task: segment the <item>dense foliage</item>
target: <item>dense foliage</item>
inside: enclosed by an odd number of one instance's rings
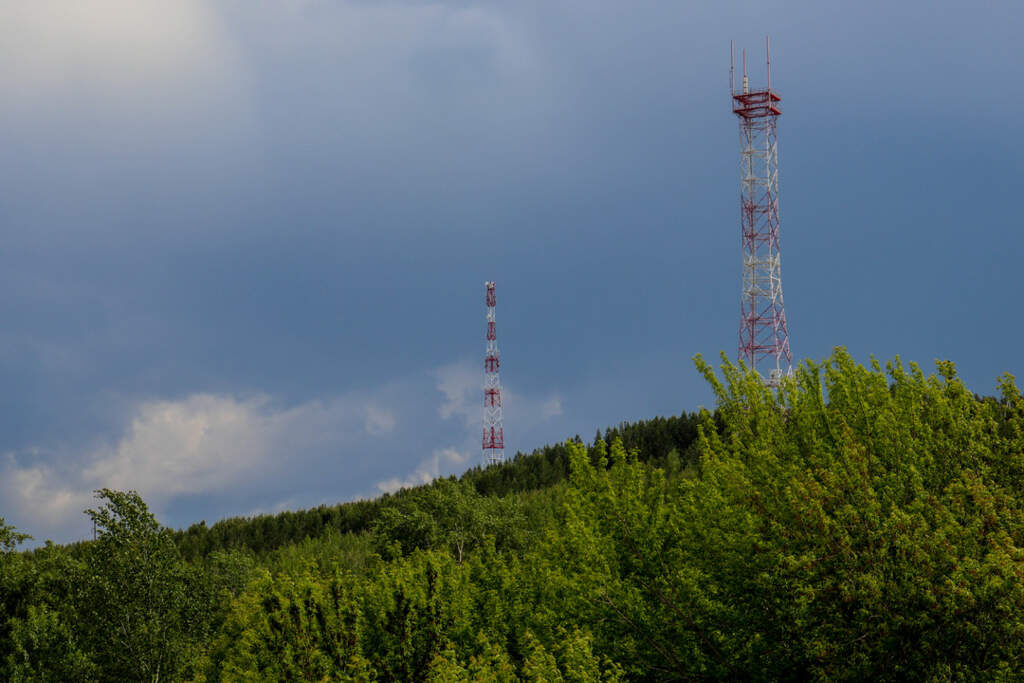
[[[14,551],[21,537],[0,518],[0,678],[14,680],[583,681],[721,679],[1015,680],[1024,677],[1024,481],[1024,399],[1010,376],[1001,377],[999,398],[979,398],[966,389],[945,361],[932,376],[897,361],[863,367],[839,349],[823,364],[806,363],[777,393],[724,359],[719,377],[700,357],[697,362],[717,396],[717,411],[609,429],[588,448],[578,438],[509,463],[371,501],[253,520],[233,520],[176,533],[161,528],[135,493],[97,491],[97,540],[70,549],[49,546],[26,554]]]
[[[192,560],[204,557],[213,551],[245,548],[261,555],[307,538],[317,538],[334,531],[343,534],[367,532],[386,509],[404,506],[406,500],[417,500],[423,493],[424,486],[373,499],[247,518],[229,518],[209,526],[203,521],[173,535],[184,558]],[[569,474],[569,449],[564,443],[541,448],[528,455],[519,453],[501,467],[471,468],[458,479],[485,496],[505,496],[548,488],[566,480]],[[677,417],[660,417],[636,423],[623,423],[596,435],[595,439],[610,443],[617,438],[622,440],[626,448],[639,451],[641,461],[662,466],[671,452],[688,463],[696,462],[695,446],[700,416],[685,413]],[[576,436],[574,442],[581,443],[580,437]]]

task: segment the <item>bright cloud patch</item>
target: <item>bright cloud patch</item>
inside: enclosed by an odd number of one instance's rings
[[[69,518],[79,517],[82,512],[92,500],[90,492],[70,487],[64,483],[58,473],[48,466],[37,466],[19,467],[12,457],[8,457],[5,467],[0,471],[0,495],[6,507],[13,502],[15,507],[22,512],[23,516],[30,517],[40,525],[49,528],[60,525]],[[10,509],[6,509],[4,514],[9,516]]]
[[[92,491],[102,487],[138,491],[162,520],[180,526],[197,521],[188,510],[200,498],[234,500],[230,515],[302,507],[425,484],[437,478],[462,471],[478,461],[482,373],[469,361],[447,365],[433,372],[328,399],[285,405],[267,394],[247,397],[202,393],[175,400],[145,400],[132,405],[116,437],[93,446],[24,451],[0,456],[0,515],[39,540],[50,538],[63,542],[88,537],[89,529],[82,511],[93,505]],[[509,454],[520,444],[532,446],[530,431],[563,412],[558,395],[528,396],[505,389],[504,398]],[[422,398],[436,391],[437,407],[422,406]],[[184,504],[185,516],[165,518]],[[438,441],[423,443],[426,433]],[[408,446],[414,443],[423,444],[423,451]]]
[[[482,403],[483,370],[476,371],[467,361],[444,366],[435,372],[436,388],[445,398],[438,408],[438,415],[443,419],[457,417],[469,424],[480,422]]]
[[[449,447],[433,451],[431,457],[421,462],[415,470],[408,476],[404,478],[392,478],[376,483],[377,490],[384,493],[391,493],[404,488],[409,488],[429,483],[443,474],[442,470],[449,471],[454,467],[467,465],[471,458],[470,454],[461,452],[455,448]]]
[[[483,400],[483,367],[465,361],[447,365],[435,371],[436,389],[444,398],[438,408],[438,414],[442,419],[459,418],[469,427],[476,427],[480,425]],[[502,386],[503,413],[507,423],[516,425],[517,429],[524,431],[548,419],[562,414],[561,398],[556,395],[544,397],[526,396],[507,386]]]
[[[441,420],[455,420],[462,423],[463,439],[460,447],[451,447],[435,450],[430,457],[420,462],[408,476],[390,478],[377,482],[376,487],[379,492],[389,492],[431,482],[438,477],[460,471],[474,462],[474,455],[480,455],[480,425],[483,396],[482,391],[483,371],[470,362],[464,361],[443,366],[433,373],[436,391],[443,397],[436,411]],[[562,404],[559,396],[537,397],[524,396],[503,386],[502,395],[506,424],[511,424],[515,433],[524,434],[546,421],[562,414]],[[509,437],[510,432],[506,429],[506,445],[515,443]],[[516,447],[511,444],[506,453],[513,453]]]
[[[122,438],[114,445],[101,446],[84,456],[69,456],[64,467],[53,463],[39,464],[31,454],[18,458],[10,454],[0,467],[0,496],[6,513],[31,522],[33,533],[81,529],[81,512],[92,503],[92,491],[100,487],[138,491],[156,511],[177,496],[223,492],[259,478],[273,477],[283,462],[274,456],[289,453],[288,466],[312,454],[339,451],[361,434],[380,435],[390,432],[397,422],[393,414],[370,400],[352,396],[325,402],[315,401],[288,408],[276,407],[267,396],[239,400],[229,396],[199,394],[177,401],[147,401],[137,406]]]
[[[264,465],[276,435],[287,430],[297,416],[293,411],[278,413],[268,410],[265,399],[238,401],[228,397],[197,395],[181,401],[160,401],[142,404],[124,439],[113,449],[99,453],[96,461],[83,472],[83,481],[118,489],[136,489],[154,503],[180,493],[217,490],[241,477],[247,469]]]

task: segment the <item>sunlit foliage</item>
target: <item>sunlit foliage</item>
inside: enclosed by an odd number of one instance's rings
[[[1024,673],[1024,424],[1024,400],[1010,375],[999,379],[1000,396],[980,399],[961,384],[951,363],[939,362],[933,375],[898,360],[861,366],[839,349],[822,363],[806,363],[777,392],[724,358],[717,372],[698,356],[695,363],[715,391],[716,411],[627,425],[598,434],[588,447],[578,437],[511,462],[370,501],[172,532],[161,527],[134,492],[98,491],[97,540],[70,548],[51,546],[20,554],[21,534],[0,522],[0,678],[7,680],[386,681],[852,680],[1018,680]]]

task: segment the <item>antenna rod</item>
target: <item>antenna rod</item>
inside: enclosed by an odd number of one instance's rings
[[[746,54],[744,48],[742,52],[743,56],[743,75],[742,84],[743,94],[749,94],[749,83],[747,75],[746,62]]]
[[[766,53],[767,75],[767,88],[770,92],[771,87],[770,68],[770,53],[769,36],[766,35]]]
[[[730,90],[731,94],[735,94],[734,66],[734,44],[732,40],[730,40]]]

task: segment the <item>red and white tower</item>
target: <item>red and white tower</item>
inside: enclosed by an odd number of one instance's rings
[[[792,374],[791,357],[781,284],[778,193],[777,120],[781,113],[779,107],[780,97],[771,87],[769,46],[766,38],[767,83],[766,88],[753,90],[749,87],[744,50],[742,85],[740,91],[735,88],[733,59],[731,55],[730,78],[732,109],[740,124],[741,168],[741,224],[743,255],[743,279],[738,357],[750,368],[759,372],[768,386],[777,387],[782,377]]]
[[[500,380],[499,373],[499,354],[497,342],[495,313],[496,301],[495,282],[486,282],[487,323],[484,384],[484,397],[482,423],[483,427],[483,459],[486,466],[504,462],[503,421]]]

